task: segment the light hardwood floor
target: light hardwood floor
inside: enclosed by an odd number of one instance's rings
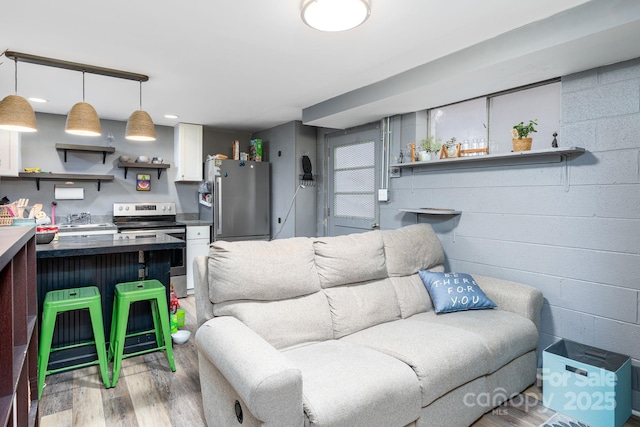
[[[187,344],[173,346],[177,372],[171,373],[164,353],[157,352],[124,360],[120,378],[115,388],[105,389],[100,380],[97,366],[90,367],[48,376],[39,406],[41,427],[65,427],[69,426],[96,427],[122,426],[127,427],[205,426],[198,371],[197,353],[194,338],[196,325],[194,296],[180,299],[180,303],[186,312],[185,328],[193,332]],[[535,385],[514,399],[486,414],[475,423],[472,427],[537,427],[555,413],[539,404],[540,390]],[[640,427],[640,419],[633,417],[624,427]]]
[[[197,352],[194,339],[196,323],[194,296],[178,300],[186,312],[185,328],[193,333],[186,344],[173,346],[177,372],[171,372],[165,354],[160,352],[124,359],[120,377],[115,388],[106,389],[100,380],[97,366],[84,368],[47,376],[46,383],[39,405],[41,427],[54,427],[77,426],[90,427],[97,426],[124,426],[128,427],[145,426],[161,427],[170,426],[205,426],[198,372]]]

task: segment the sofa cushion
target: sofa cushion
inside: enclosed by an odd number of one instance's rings
[[[463,273],[439,273],[422,270],[418,273],[432,300],[436,313],[447,313],[451,312],[478,309],[495,308],[496,304],[489,298],[486,295],[475,281],[471,275]]]
[[[214,316],[233,316],[241,321],[277,349],[282,349],[313,342],[333,339],[332,321],[329,306],[326,297],[322,291],[301,297],[278,301],[252,301],[248,300],[230,301],[214,304]]]
[[[389,279],[382,279],[363,283],[333,287],[324,290],[330,306],[333,325],[334,337],[338,338],[380,323],[391,321],[400,318],[400,310],[394,289]]]
[[[435,325],[458,328],[473,334],[481,339],[491,354],[489,369],[494,372],[514,359],[538,347],[538,333],[537,329],[532,321],[519,315],[502,310],[474,310],[447,314],[442,316],[433,312],[419,313],[408,320],[428,322]]]
[[[327,288],[341,285],[380,279],[387,277],[387,273],[385,265],[385,255],[380,231],[372,231],[363,233],[317,239],[314,243],[316,266],[322,287]]]
[[[474,333],[448,325],[415,320],[411,318],[380,324],[347,336],[340,340],[368,347],[392,356],[405,363],[414,370],[420,382],[422,406],[426,406],[439,397],[459,386],[489,373],[491,355],[482,339]]]
[[[286,299],[310,294],[320,290],[320,285],[314,261],[313,240],[308,238],[292,238],[287,240],[230,242],[220,241],[212,243],[210,248],[208,270],[209,296],[212,303],[244,299],[269,301]]]
[[[418,274],[413,274],[409,276],[390,277],[389,279],[395,290],[402,318],[406,318],[425,311],[433,310],[433,305],[430,297],[423,283]]]
[[[345,342],[331,340],[282,352],[302,372],[303,384],[303,407],[309,422],[314,426],[348,426],[352,427],[389,426],[404,426],[417,419],[421,408],[420,387],[414,371],[397,359],[365,347],[355,345]]]
[[[389,277],[396,276],[405,276],[414,274],[421,270],[428,269],[444,262],[444,254],[442,246],[431,225],[429,224],[416,224],[393,230],[386,230],[381,232],[383,240],[388,273]]]

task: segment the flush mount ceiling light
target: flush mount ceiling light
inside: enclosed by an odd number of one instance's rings
[[[139,141],[156,141],[156,133],[154,124],[149,114],[142,110],[142,81],[140,81],[140,85],[139,110],[133,112],[129,118],[126,127],[125,138],[130,140]]]
[[[15,95],[8,95],[0,103],[0,129],[22,132],[37,132],[37,127],[36,120],[34,111],[28,101],[24,98],[17,95],[17,59],[14,59],[15,63]]]
[[[301,10],[302,20],[311,27],[323,31],[333,32],[349,30],[358,26],[365,22],[368,18],[370,14],[370,0],[303,0]]]
[[[82,102],[76,103],[71,109],[67,117],[65,129],[66,132],[71,134],[85,136],[97,136],[101,135],[101,127],[99,118],[96,111],[93,106],[85,102],[85,69],[82,72]]]

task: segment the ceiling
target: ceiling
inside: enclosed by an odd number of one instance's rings
[[[143,84],[143,109],[150,113],[156,124],[172,126],[179,122],[197,123],[221,129],[260,131],[295,119],[319,126],[346,128],[391,115],[427,108],[640,56],[640,8],[636,0],[418,0],[372,0],[372,15],[362,26],[342,33],[323,33],[305,26],[300,18],[300,0],[194,0],[180,3],[163,0],[113,0],[106,2],[32,0],[5,2],[1,9],[0,50],[8,50],[149,75],[149,81]],[[45,104],[31,103],[37,112],[64,114],[82,98],[82,76],[78,72],[25,63],[18,63],[18,95],[49,99]],[[138,106],[139,83],[132,81],[86,74],[86,101],[93,105],[102,119],[125,121]],[[0,68],[0,98],[13,93],[14,71],[12,61],[2,56]],[[178,119],[165,119],[166,113],[178,114]]]

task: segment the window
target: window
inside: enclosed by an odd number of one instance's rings
[[[553,133],[559,131],[561,119],[561,83],[558,81],[496,94],[474,99],[429,110],[429,133],[442,143],[455,137],[457,142],[469,145],[464,148],[482,148],[487,140],[489,153],[512,152],[511,131],[514,125],[522,121],[526,124],[531,120],[537,120],[536,133],[529,135],[534,138],[532,149],[551,148]],[[561,135],[557,135],[557,142],[561,144]]]
[[[443,143],[455,137],[457,142],[469,145],[468,148],[472,148],[471,144],[476,143],[476,146],[481,140],[486,142],[487,136],[487,114],[486,110],[487,102],[484,97],[446,106],[434,109],[430,111],[430,135],[434,136],[436,141]]]
[[[510,132],[513,126],[521,121],[526,124],[532,119],[536,119],[538,124],[536,128],[537,132],[529,135],[533,140],[532,149],[551,148],[551,143],[553,139],[553,133],[560,131],[561,111],[561,82],[552,83],[491,97],[489,101],[490,123],[489,131],[490,151],[492,147],[494,152],[508,152],[512,150],[512,145]],[[560,145],[561,135],[558,135],[557,140]]]

